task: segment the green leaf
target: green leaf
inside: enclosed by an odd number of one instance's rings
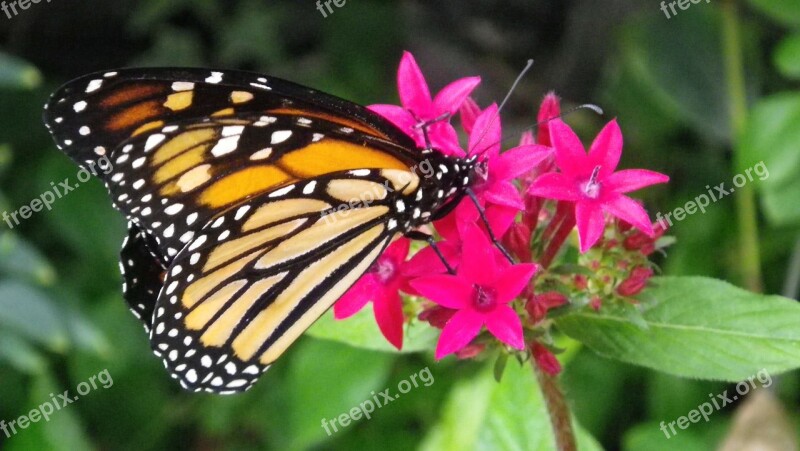
[[[773,60],[775,65],[784,77],[791,78],[800,79],[800,34],[794,34],[782,40],[777,47],[773,55]]]
[[[653,422],[639,425],[626,433],[624,437],[623,451],[673,451],[677,449],[684,451],[703,451],[714,448],[714,443],[708,443],[700,437],[696,431],[692,430],[678,430],[678,434],[672,435],[668,428],[667,430],[670,435],[669,439],[660,428],[660,423]]]
[[[771,17],[774,20],[790,26],[800,26],[800,3],[795,0],[749,0],[750,4],[757,9]]]
[[[23,60],[8,54],[0,52],[0,88],[17,88],[32,89],[36,87],[41,83],[42,77],[39,71],[35,67]]]
[[[392,352],[399,352],[382,335],[375,321],[370,303],[368,308],[363,309],[355,315],[345,320],[335,320],[331,311],[324,315],[307,331],[308,335],[318,338],[342,342],[355,347],[373,350]],[[426,351],[433,348],[438,336],[438,330],[418,322],[413,325],[405,328],[404,335],[403,348],[401,352],[406,353]]]
[[[288,414],[288,420],[292,427],[292,448],[297,449],[305,448],[309,445],[326,437],[327,433],[322,424],[322,419],[333,420],[346,413],[368,399],[372,399],[373,394],[386,388],[386,380],[395,356],[383,353],[366,351],[319,340],[304,340],[292,356],[289,371],[289,379],[295,382],[289,386],[289,396],[292,407]],[[330,434],[344,435],[347,428],[342,429],[341,424],[339,423],[338,431],[334,430],[332,425],[328,425]],[[359,422],[354,421],[347,427],[352,428]]]
[[[57,451],[64,450],[90,450],[94,449],[82,426],[78,415],[79,411],[73,406],[62,406],[66,408],[56,409],[49,417],[49,421],[41,420],[37,423],[33,424],[28,428],[41,428],[48,449]],[[45,403],[52,403],[51,393],[61,393],[69,387],[61,387],[50,374],[46,373],[35,379],[31,392],[29,409],[37,409]],[[73,387],[69,393],[72,398],[77,396]],[[80,398],[73,402],[80,403]]]
[[[753,182],[756,189],[760,190],[766,216],[774,225],[800,224],[800,205],[797,201],[800,196],[800,130],[797,126],[800,121],[800,93],[793,92],[774,95],[763,99],[753,108],[737,147],[735,154],[739,156],[737,163],[739,174],[745,174],[748,170],[753,176]]]
[[[58,352],[64,352],[69,345],[68,334],[62,319],[62,313],[53,300],[40,291],[22,283],[12,281],[0,283],[0,326],[7,327],[32,340],[43,344],[53,351]]]
[[[8,274],[12,276],[20,276],[42,285],[51,285],[55,282],[56,276],[54,269],[41,253],[27,242],[19,237],[16,233],[10,232],[0,232],[0,272]]]
[[[0,331],[0,361],[8,362],[11,366],[20,371],[27,374],[38,374],[43,372],[47,367],[47,362],[37,349],[26,341],[17,335],[6,331]]]
[[[440,423],[434,427],[424,441],[420,449],[424,451],[498,450],[531,451],[537,450],[548,451],[556,448],[548,414],[534,375],[529,365],[521,365],[509,360],[501,383],[495,383],[491,368],[487,368],[475,378],[459,382],[454,388],[444,408]],[[583,451],[602,449],[592,437],[573,421],[573,425],[576,432],[578,448]]]
[[[623,316],[602,309],[598,312],[581,311],[558,318],[556,322],[560,329],[602,355],[679,376],[714,380],[739,381],[764,369],[773,375],[800,367],[800,304],[785,297],[754,294],[718,280],[698,277],[666,277],[653,279],[654,287],[645,291],[648,301],[642,303],[643,317],[648,326],[646,331],[632,324]]]

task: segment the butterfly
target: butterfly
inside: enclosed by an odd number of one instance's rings
[[[287,81],[250,72],[197,69],[122,69],[83,76],[57,89],[45,107],[44,120],[58,147],[81,167],[103,161],[112,168],[100,174],[114,205],[130,221],[120,260],[125,301],[148,331],[152,350],[185,389],[224,394],[241,392],[251,387],[303,332],[341,297],[371,266],[390,242],[402,236],[431,240],[414,229],[447,215],[468,192],[482,163],[474,157],[447,156],[429,146],[422,148],[396,126],[360,105]]]

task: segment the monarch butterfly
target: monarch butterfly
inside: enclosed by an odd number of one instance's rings
[[[121,251],[124,299],[149,333],[152,349],[185,389],[225,394],[247,390],[294,341],[364,274],[392,240],[403,235],[424,239],[414,228],[445,216],[468,192],[482,163],[475,158],[450,157],[432,148],[419,148],[410,137],[378,115],[354,103],[280,79],[247,72],[194,69],[129,69],[86,75],[58,89],[45,107],[44,120],[58,147],[80,166],[105,157],[113,168],[100,175],[111,196],[113,205],[129,219],[129,230]],[[421,164],[432,169],[420,175]]]

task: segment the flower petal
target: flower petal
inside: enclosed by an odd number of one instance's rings
[[[463,277],[446,274],[444,275],[434,275],[421,277],[410,281],[410,285],[423,296],[431,300],[444,307],[455,309],[461,309],[470,304],[473,289],[468,280]]]
[[[368,109],[378,114],[392,123],[405,133],[413,137],[417,134],[414,129],[416,122],[411,114],[405,109],[399,106],[386,104],[375,104],[368,106]]]
[[[455,115],[464,102],[481,81],[480,77],[467,77],[456,80],[444,87],[435,97],[433,102],[438,114],[442,114],[448,111],[451,115]]]
[[[511,180],[529,172],[544,159],[553,154],[553,148],[537,145],[523,145],[508,150],[502,153],[490,162],[490,177],[503,180]]]
[[[570,176],[584,176],[590,174],[593,168],[588,165],[586,152],[583,145],[578,137],[571,128],[560,119],[554,119],[550,125],[550,134],[555,150],[556,162],[561,171]]]
[[[461,231],[462,237],[462,254],[458,274],[473,283],[489,285],[494,280],[496,271],[495,258],[495,253],[498,252],[486,235],[476,224],[471,224]]]
[[[405,261],[410,249],[411,240],[404,238],[399,238],[388,246],[384,251],[379,258],[380,259],[390,258],[395,264],[399,264]]]
[[[441,237],[448,241],[460,241],[460,235],[458,221],[459,223],[459,209],[465,208],[464,205],[472,203],[469,199],[462,199],[458,206],[456,206],[455,211],[441,219],[434,222],[434,227]]]
[[[431,246],[427,246],[418,252],[408,261],[402,266],[402,274],[403,278],[411,279],[436,274],[442,274],[448,272],[442,261]],[[460,243],[450,240],[446,240],[436,243],[439,250],[447,261],[453,268],[457,268],[460,258]],[[403,289],[412,288],[406,283]],[[409,294],[418,294],[415,290]]]
[[[606,201],[603,205],[604,210],[613,215],[629,223],[649,236],[654,237],[654,232],[648,215],[644,208],[636,201],[624,195],[619,195],[614,198]]]
[[[532,131],[528,130],[524,132],[523,132],[520,138],[519,146],[522,146],[536,144],[536,140],[535,139]],[[548,137],[549,139],[549,134]]]
[[[488,205],[485,211],[485,215],[490,225],[495,236],[499,239],[504,236],[514,222],[520,209],[497,205]]]
[[[575,212],[581,253],[587,252],[600,238],[603,234],[605,229],[605,221],[602,208],[596,202],[577,202]]]
[[[560,114],[560,100],[552,91],[544,97],[537,116],[537,121],[539,124],[537,131],[537,137],[536,142],[542,145],[548,146],[552,146],[552,141],[550,131],[550,120],[559,116]]]
[[[499,277],[495,281],[492,286],[497,291],[497,301],[501,303],[506,303],[510,302],[520,294],[529,283],[536,271],[536,264],[525,263],[527,264],[517,264],[503,270]]]
[[[346,292],[334,305],[334,317],[339,320],[348,318],[359,311],[372,299],[376,292],[382,288],[374,279],[374,275],[370,274],[365,274],[362,278]]]
[[[487,157],[491,160],[499,154],[502,139],[501,132],[501,125],[498,113],[498,108],[496,104],[492,104],[481,113],[476,120],[468,143],[468,153],[471,155],[483,155]]]
[[[621,156],[623,145],[623,135],[615,118],[605,126],[597,136],[590,147],[589,158],[593,167],[598,166],[602,167],[598,175],[602,178],[609,175],[615,171]]]
[[[426,118],[434,110],[428,85],[420,69],[413,56],[409,51],[404,52],[399,67],[397,77],[399,97],[404,108],[413,112],[421,118]]]
[[[532,183],[527,192],[532,195],[551,199],[569,201],[576,201],[582,198],[582,195],[574,182],[561,173],[545,173],[540,176]]]
[[[373,309],[375,318],[380,330],[386,339],[398,350],[402,350],[404,317],[402,305],[402,301],[398,293],[396,291],[382,293],[373,303]]]
[[[461,119],[462,127],[467,134],[470,134],[473,128],[475,121],[480,114],[481,110],[477,103],[471,97],[467,97],[462,105],[461,105],[459,113]]]
[[[524,349],[525,345],[524,341],[522,325],[520,319],[514,310],[510,307],[506,305],[499,305],[491,312],[486,316],[485,324],[488,330],[497,338],[501,341],[516,349]]]
[[[446,155],[453,155],[464,156],[464,151],[460,148],[458,135],[454,127],[449,122],[441,121],[429,126],[428,131],[429,138],[433,147]],[[422,147],[425,147],[424,136],[421,130],[418,135],[422,141],[417,143]]]
[[[505,206],[521,210],[525,208],[524,203],[517,187],[510,181],[504,180],[492,184],[490,189],[478,193],[479,196],[484,198],[487,202],[497,205]]]
[[[654,184],[665,183],[669,182],[669,176],[653,171],[638,169],[632,169],[630,170],[622,170],[609,175],[604,184],[604,188],[619,193],[625,193],[637,190]]]
[[[484,320],[483,316],[471,310],[460,310],[449,320],[443,329],[437,344],[435,354],[435,358],[438,360],[465,347],[470,342],[480,333]]]

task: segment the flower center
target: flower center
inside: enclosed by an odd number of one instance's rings
[[[384,258],[386,259],[381,259],[374,263],[371,271],[378,279],[381,283],[385,284],[394,276],[396,269],[395,263],[390,260],[392,259]]]
[[[473,298],[473,305],[475,309],[481,312],[487,312],[493,309],[496,304],[496,290],[492,288],[478,285],[474,285]]]
[[[596,199],[599,197],[600,191],[602,184],[597,181],[598,176],[601,166],[596,166],[593,171],[588,181],[582,183],[580,187],[582,192],[588,197],[592,199]]]

